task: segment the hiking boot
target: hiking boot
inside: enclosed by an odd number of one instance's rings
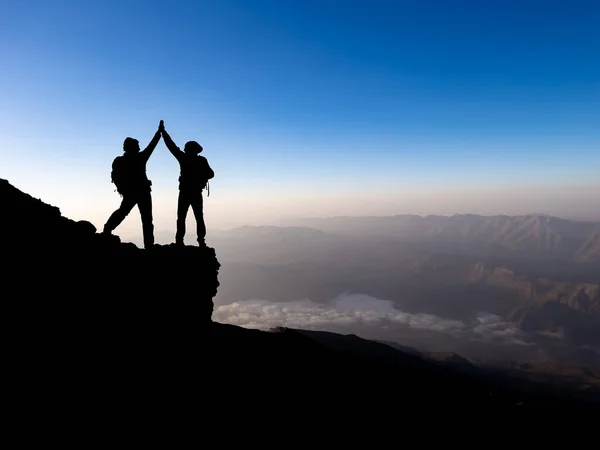
[[[117,244],[121,243],[121,240],[119,236],[112,234],[112,232],[105,230],[102,231],[102,232],[98,234],[102,240],[108,243],[113,243]]]

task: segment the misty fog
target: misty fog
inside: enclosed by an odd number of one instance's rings
[[[393,342],[427,352],[455,352],[469,358],[490,361],[551,362],[565,364],[600,365],[600,222],[578,222],[545,215],[533,214],[521,216],[479,216],[475,215],[433,216],[348,217],[298,220],[295,226],[248,226],[225,230],[211,230],[206,242],[215,248],[222,265],[219,276],[221,284],[215,300],[214,321],[252,328],[267,329],[280,326],[294,328],[331,331]],[[170,231],[157,236],[170,242]]]

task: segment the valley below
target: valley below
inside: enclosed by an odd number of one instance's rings
[[[600,366],[600,251],[596,238],[600,223],[578,222],[545,216],[404,216],[373,218],[340,218],[307,220],[301,224],[214,230],[206,240],[217,249],[222,266],[214,320],[257,328],[266,328],[279,325],[356,334],[371,339],[383,339],[401,343],[426,351],[455,352],[470,358],[503,362]]]

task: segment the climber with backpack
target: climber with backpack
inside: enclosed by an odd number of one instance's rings
[[[111,179],[122,198],[121,204],[117,210],[113,212],[104,226],[103,233],[110,234],[118,227],[136,205],[138,206],[142,223],[144,245],[146,249],[151,248],[154,244],[151,190],[151,182],[146,175],[146,165],[160,139],[164,125],[161,119],[158,129],[149,144],[144,150],[140,151],[139,140],[129,137],[124,140],[123,148],[124,154],[115,158],[112,165]]]
[[[205,246],[206,227],[203,215],[203,200],[202,191],[206,188],[209,196],[209,180],[214,177],[214,172],[206,158],[200,155],[204,148],[195,141],[190,141],[185,144],[183,151],[176,145],[163,127],[162,132],[163,139],[168,149],[178,161],[180,166],[179,191],[177,213],[177,228],[175,240],[177,245],[183,245],[186,228],[186,219],[188,211],[191,205],[196,221],[197,227],[197,240],[200,246]]]

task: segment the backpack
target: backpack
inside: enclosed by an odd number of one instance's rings
[[[202,190],[206,189],[207,191],[207,197],[211,196],[210,195],[210,191],[209,180],[208,174],[204,173],[205,177],[204,176],[203,182],[205,179],[204,187],[203,185]],[[208,161],[204,158],[202,158],[203,173],[207,171],[205,170],[209,167],[208,165]]]
[[[199,188],[200,191],[207,190],[207,196],[210,196],[210,191],[209,180],[211,176],[208,172],[209,168],[207,160],[203,157],[199,156],[187,157],[188,158],[180,162],[182,171],[179,178],[180,186],[180,190],[182,185],[195,190]]]
[[[123,156],[119,156],[114,159],[112,166],[111,177],[111,183],[115,184],[116,190],[122,197],[123,192],[126,188],[128,176],[128,170],[126,162]]]

